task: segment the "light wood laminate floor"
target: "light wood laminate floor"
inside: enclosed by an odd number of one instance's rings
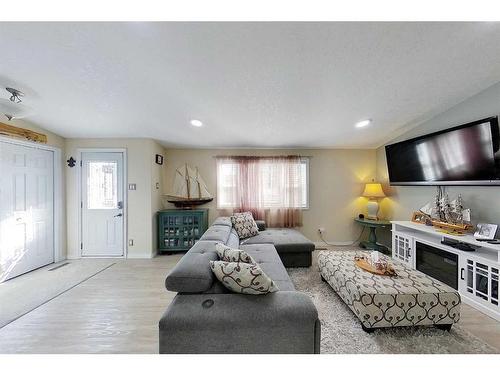
[[[167,256],[162,256],[147,260],[119,260],[111,267],[0,329],[0,353],[158,353],[158,321],[175,294],[167,291],[164,286],[164,277],[180,258],[182,254]],[[500,323],[490,318],[469,306],[463,304],[461,326],[479,338],[500,350]]]
[[[0,329],[0,353],[158,353],[158,321],[175,294],[166,290],[164,286],[165,276],[183,254],[177,254],[145,260],[119,260],[111,267]]]

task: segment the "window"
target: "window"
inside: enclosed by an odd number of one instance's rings
[[[110,162],[92,161],[88,163],[87,184],[87,209],[115,209],[118,207],[117,200],[117,162]]]
[[[252,157],[247,158],[241,157],[218,158],[217,173],[217,207],[221,209],[234,208],[250,208],[273,209],[288,208],[308,209],[308,184],[309,158],[271,157],[260,158]]]
[[[238,207],[238,202],[236,196],[236,191],[238,184],[238,179],[240,170],[238,163],[229,161],[225,162],[219,163],[217,170],[217,204],[218,208],[229,208]]]

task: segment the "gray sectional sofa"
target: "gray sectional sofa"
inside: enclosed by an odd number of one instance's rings
[[[168,307],[159,323],[159,353],[319,353],[320,341],[320,323],[316,308],[308,296],[295,290],[283,263],[287,265],[303,264],[306,259],[305,253],[309,252],[309,258],[315,246],[298,232],[288,229],[264,230],[263,223],[259,223],[261,231],[257,236],[241,242],[228,217],[219,217],[201,238],[181,259],[167,277],[165,283],[167,289],[178,293]],[[273,279],[280,291],[264,295],[244,295],[230,292],[214,277],[209,265],[209,261],[218,259],[214,245],[219,242],[235,248],[243,249],[253,257],[267,275]],[[310,258],[306,263],[310,266]],[[291,239],[296,239],[295,244]]]

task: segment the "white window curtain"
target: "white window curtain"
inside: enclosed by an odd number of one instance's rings
[[[307,206],[307,193],[305,183],[306,179],[303,158],[296,156],[255,157],[250,156],[226,156],[217,158],[217,204],[219,209],[235,212],[250,211],[256,219],[264,219],[268,226],[293,227],[302,225],[302,209]]]

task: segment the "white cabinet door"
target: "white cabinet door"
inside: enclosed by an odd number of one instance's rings
[[[414,241],[413,237],[394,231],[392,237],[392,253],[393,258],[403,262],[410,266],[410,267],[415,268],[414,253],[415,255],[414,245]]]
[[[470,271],[467,266],[468,264],[467,262],[468,258],[463,255],[459,255],[459,264],[458,285],[458,289],[461,294],[467,294],[467,289],[469,286],[472,291],[473,287],[473,279],[474,281],[473,272],[473,268],[471,264]]]
[[[54,151],[43,150],[15,144],[0,142],[0,282],[54,262]]]
[[[499,294],[499,284],[500,268],[498,263],[492,262],[461,254],[459,262],[459,289],[460,293],[476,302],[481,306],[487,309],[486,313],[492,313],[500,317]]]
[[[83,152],[82,157],[82,200],[81,204],[82,210],[82,242],[81,246],[82,256],[122,256],[124,252],[124,244],[123,235],[124,231],[123,202],[124,191],[123,184],[123,152]]]

